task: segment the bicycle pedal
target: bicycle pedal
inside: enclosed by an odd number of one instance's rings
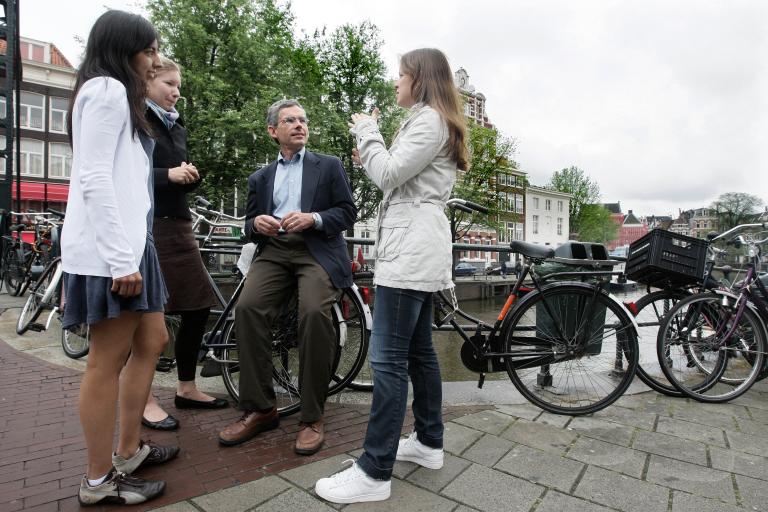
[[[33,323],[29,324],[28,329],[30,331],[38,332],[42,332],[46,330],[46,326],[44,324],[36,323]]]

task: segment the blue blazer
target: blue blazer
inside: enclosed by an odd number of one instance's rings
[[[304,237],[309,252],[328,274],[334,286],[341,289],[352,285],[351,263],[343,233],[353,227],[357,212],[345,171],[340,160],[336,157],[313,153],[307,150],[304,156],[302,178],[301,203],[301,212],[317,212],[322,219],[322,229],[309,229],[301,233]],[[274,210],[273,199],[274,185],[277,160],[249,175],[245,228],[246,236],[261,247],[269,237],[257,233],[253,228],[253,219],[262,214],[272,215]]]

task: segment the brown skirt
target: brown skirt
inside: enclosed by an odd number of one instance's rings
[[[166,286],[170,297],[165,306],[165,312],[176,312],[197,310],[217,306],[219,303],[211,287],[201,256],[198,245],[191,228],[191,221],[183,219],[162,218],[154,217],[153,233],[156,249]]]

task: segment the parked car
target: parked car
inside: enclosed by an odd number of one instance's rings
[[[469,263],[465,262],[459,262],[455,268],[455,274],[458,278],[458,276],[471,276],[475,274],[477,270],[476,267]]]

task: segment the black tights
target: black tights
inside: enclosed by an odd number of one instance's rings
[[[200,348],[210,308],[198,310],[172,313],[181,317],[181,321],[175,342],[175,355],[177,363],[178,376],[178,380],[183,382],[190,381],[194,381],[196,376],[196,367]]]

